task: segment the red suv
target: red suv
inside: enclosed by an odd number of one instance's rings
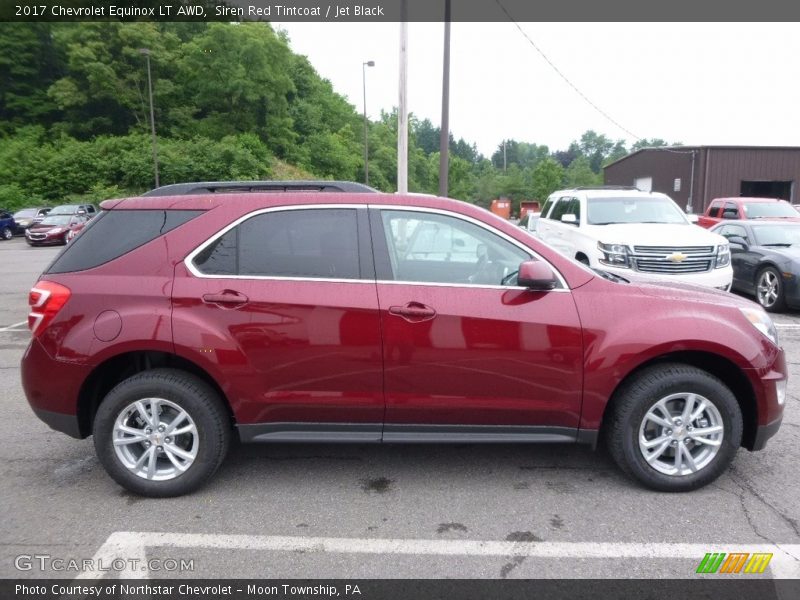
[[[786,394],[787,365],[770,317],[755,303],[721,292],[689,285],[638,282],[584,267],[484,209],[444,198],[356,193],[289,192],[132,197],[103,203],[104,209],[46,270],[30,293],[32,339],[22,361],[23,387],[34,412],[51,427],[80,439],[92,434],[99,459],[118,484],[143,495],[172,496],[192,491],[209,479],[222,462],[233,434],[245,442],[578,442],[594,446],[602,435],[620,467],[649,487],[667,491],[691,490],[705,485],[722,473],[740,446],[758,451],[779,428]]]
[[[758,219],[800,221],[800,212],[788,202],[780,199],[752,197],[733,197],[731,198],[717,198],[712,201],[704,214],[699,217],[697,224],[706,228],[710,228],[724,220]]]

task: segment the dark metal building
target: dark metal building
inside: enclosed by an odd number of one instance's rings
[[[611,185],[635,185],[641,189],[666,193],[688,212],[702,213],[714,198],[745,196],[782,198],[794,203],[800,203],[800,192],[795,184],[800,178],[800,147],[714,146],[678,146],[659,148],[645,148],[617,160],[604,168],[604,183]]]

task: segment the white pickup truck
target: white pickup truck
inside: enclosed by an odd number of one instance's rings
[[[732,282],[729,244],[725,238],[693,224],[669,196],[660,193],[644,192],[635,188],[599,187],[561,190],[550,195],[544,205],[536,227],[537,235],[545,242],[565,254],[591,267],[605,270],[625,278],[654,279],[688,282],[728,291]]]

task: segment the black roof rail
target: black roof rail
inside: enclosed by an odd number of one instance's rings
[[[634,186],[610,185],[599,185],[597,186],[579,186],[571,189],[578,190],[619,190],[642,191],[638,187]]]
[[[294,192],[336,192],[359,193],[378,193],[375,189],[360,183],[352,182],[318,180],[320,181],[240,181],[218,182],[197,182],[173,184],[158,187],[141,195],[145,197],[201,194],[254,192],[269,193]]]

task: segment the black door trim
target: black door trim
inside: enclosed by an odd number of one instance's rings
[[[487,425],[411,424],[353,423],[332,423],[276,422],[274,423],[250,424],[237,426],[242,442],[309,442],[332,443],[349,442],[366,443],[370,442],[403,443],[579,443],[595,445],[598,432],[566,427],[542,426]]]

